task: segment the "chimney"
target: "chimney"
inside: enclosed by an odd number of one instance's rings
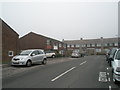
[[[83,38],[80,38],[80,40],[83,40]]]
[[[64,39],[62,39],[62,42],[64,42]]]
[[[103,37],[99,38],[102,39],[103,39]]]

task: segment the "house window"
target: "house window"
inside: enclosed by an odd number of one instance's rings
[[[80,45],[76,45],[76,47],[80,47]]]
[[[48,38],[47,43],[47,45],[50,45],[50,40]]]
[[[87,45],[82,45],[82,47],[85,47]]]
[[[118,43],[115,43],[114,46],[118,46]]]
[[[71,45],[71,47],[74,47],[74,45]]]
[[[95,44],[90,45],[93,47],[95,47]]]
[[[63,47],[66,48],[66,44],[64,44]]]
[[[67,45],[67,47],[70,47],[70,45]]]
[[[87,47],[90,47],[90,44],[87,44]]]
[[[112,42],[111,44],[110,42],[109,46],[113,46]]]
[[[114,46],[114,43],[112,43],[112,46]]]
[[[105,42],[104,46],[108,46],[107,42],[106,44]]]
[[[101,49],[96,49],[96,52],[101,52]]]
[[[14,56],[13,51],[8,51],[8,56],[13,56],[13,54]]]
[[[62,45],[63,44],[59,43],[59,47],[62,47]]]
[[[97,44],[97,47],[100,47],[101,45],[102,44]]]

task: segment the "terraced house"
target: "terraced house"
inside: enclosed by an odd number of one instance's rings
[[[66,49],[66,44],[65,44],[62,42],[58,40],[47,37],[33,32],[31,32],[29,33],[24,36],[20,38],[20,50],[30,49],[34,49],[32,48],[37,49],[41,49],[48,50],[57,51],[62,54],[64,54],[64,53]]]
[[[78,49],[82,51],[84,51],[88,54],[103,54],[109,50],[111,48],[117,48],[118,46],[118,38],[104,38],[102,37],[98,39],[85,39],[81,38],[80,40],[66,40],[63,42],[67,44],[67,49],[69,50],[73,50]]]

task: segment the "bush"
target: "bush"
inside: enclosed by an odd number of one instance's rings
[[[57,53],[56,56],[57,57],[62,57],[62,54]]]
[[[97,52],[97,55],[105,55],[105,53],[99,52]]]

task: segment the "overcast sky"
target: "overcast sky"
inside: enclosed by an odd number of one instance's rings
[[[57,2],[53,1],[52,2],[48,1],[36,2],[5,2],[0,4],[0,6],[2,10],[2,15],[0,14],[1,15],[3,20],[15,30],[20,36],[20,37],[32,31],[33,32],[47,36],[53,38],[60,40],[64,39],[67,40],[77,40],[81,38],[90,39],[103,37],[107,38],[116,37],[116,36],[118,33],[118,3],[116,2],[80,2],[72,0],[71,1],[73,2],[68,1],[64,2],[64,1]]]

